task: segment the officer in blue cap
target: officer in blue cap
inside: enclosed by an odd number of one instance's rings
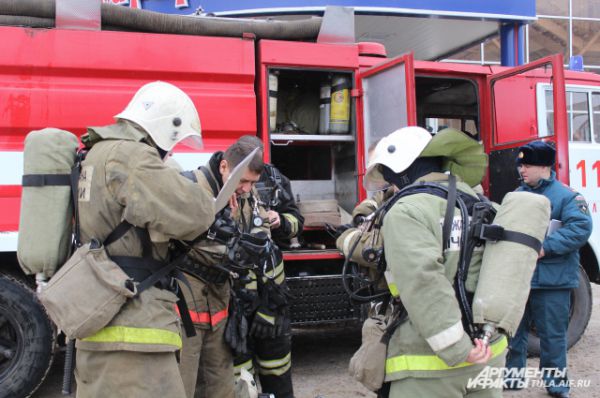
[[[577,288],[579,279],[579,249],[587,242],[592,230],[592,221],[585,198],[568,186],[558,181],[553,166],[555,162],[556,151],[553,145],[539,140],[520,147],[516,161],[522,180],[521,186],[516,190],[532,192],[546,196],[552,204],[551,218],[562,223],[561,227],[546,236],[531,283],[531,291],[522,321],[517,332],[510,342],[506,366],[511,372],[505,381],[505,389],[521,389],[526,385],[517,372],[526,366],[527,344],[528,332],[533,322],[540,338],[540,365],[548,394],[554,397],[569,398],[569,387],[566,373],[567,331],[569,319],[570,299],[571,289]]]

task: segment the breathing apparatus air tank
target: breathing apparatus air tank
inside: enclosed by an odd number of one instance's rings
[[[268,74],[268,82],[269,104],[269,129],[272,133],[276,130],[277,112],[278,81],[278,72],[273,71]]]
[[[321,83],[320,89],[320,101],[319,106],[320,110],[319,117],[319,128],[318,130],[319,134],[328,134],[329,132],[330,119],[331,99],[331,85],[329,81]]]
[[[345,134],[349,132],[350,110],[350,78],[346,75],[339,74],[332,77],[331,92],[330,124],[329,129],[330,133],[335,134]]]
[[[79,144],[78,138],[70,132],[51,128],[30,132],[25,139],[24,151],[23,180],[17,254],[19,263],[26,274],[38,274],[39,279],[50,277],[67,260],[71,246],[73,211],[70,177]]]
[[[497,330],[501,330],[510,336],[514,335],[521,321],[529,295],[531,279],[536,266],[539,252],[527,245],[509,240],[486,240],[479,277],[473,301],[473,322],[481,327],[484,333],[484,343]],[[545,196],[526,192],[511,192],[506,195],[492,224],[502,226],[505,231],[514,231],[536,239],[539,243],[543,242],[550,220],[550,202]]]

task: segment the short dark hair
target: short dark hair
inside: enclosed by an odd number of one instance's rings
[[[241,136],[238,140],[238,142],[245,143],[246,143],[253,146],[253,148],[257,148],[258,147],[262,151],[264,150],[264,146],[262,140],[256,136],[252,135],[243,135],[245,136]]]
[[[252,136],[244,136],[239,139],[226,150],[222,158],[227,161],[228,165],[232,169],[236,166],[257,147],[256,145],[243,138]],[[251,171],[258,174],[262,173],[264,167],[262,146],[261,146],[247,167]]]

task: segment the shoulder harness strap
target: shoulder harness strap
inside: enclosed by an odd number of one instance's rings
[[[199,182],[198,181],[196,175],[193,171],[182,171],[180,174],[195,183]]]
[[[204,166],[200,166],[199,169],[203,173],[207,180],[213,192],[214,197],[218,197],[219,189],[215,180],[212,174],[208,168]]]

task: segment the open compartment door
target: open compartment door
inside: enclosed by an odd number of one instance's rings
[[[489,150],[489,186],[490,198],[499,203],[506,193],[515,189],[519,184],[519,177],[515,162],[518,148],[528,142],[540,139],[554,142],[557,148],[556,173],[561,181],[568,183],[568,137],[566,111],[564,73],[561,54],[543,58],[529,64],[509,69],[488,76],[487,82],[489,97],[489,132],[485,145]],[[538,112],[539,103],[545,103],[546,112]],[[545,86],[545,90],[538,89]]]
[[[401,55],[383,63],[366,70],[360,74],[359,84],[362,91],[362,112],[359,112],[359,126],[363,126],[362,131],[362,140],[358,140],[358,153],[366,155],[369,147],[383,137],[400,128],[411,125],[416,125],[416,113],[415,84],[413,62],[413,53]],[[359,163],[359,173],[362,180],[368,159],[362,159]]]

